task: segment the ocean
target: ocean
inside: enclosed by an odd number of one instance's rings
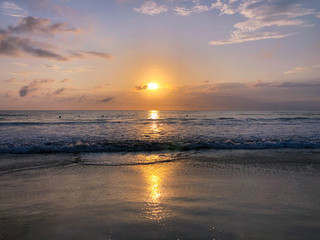
[[[0,111],[0,153],[53,153],[108,152],[153,152],[165,150],[170,151],[182,151],[220,149],[267,149],[292,148],[296,149],[311,148],[320,148],[320,112],[249,112],[219,111],[157,111],[152,111]]]
[[[320,112],[266,111],[153,111],[0,111],[0,239],[193,239],[219,239],[223,240],[254,239],[320,239]]]

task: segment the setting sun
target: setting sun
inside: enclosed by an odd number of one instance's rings
[[[147,85],[149,90],[154,90],[159,88],[158,84],[156,83],[150,82],[152,83],[148,83]]]

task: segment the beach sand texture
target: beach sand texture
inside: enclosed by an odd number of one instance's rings
[[[189,154],[183,157],[171,157],[168,153],[152,154],[84,154],[77,156],[71,155],[29,155],[24,157],[34,162],[39,157],[43,163],[47,157],[52,165],[62,163],[52,167],[40,167],[39,169],[13,168],[9,172],[7,165],[1,175],[0,188],[1,192],[0,199],[0,239],[222,239],[320,239],[320,224],[319,153],[316,149],[312,151],[296,150],[292,151],[284,150],[251,151],[233,150],[207,152],[203,154]],[[14,155],[2,156],[2,158],[15,159]]]

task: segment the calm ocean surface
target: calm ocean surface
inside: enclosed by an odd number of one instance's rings
[[[163,150],[178,151],[222,149],[256,149],[293,148],[297,149],[308,148],[320,148],[320,112],[262,112],[208,111],[0,111],[0,153],[62,153],[99,152],[154,152]]]

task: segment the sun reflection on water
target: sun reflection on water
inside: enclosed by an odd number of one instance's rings
[[[147,118],[154,120],[160,119],[159,118],[159,111],[157,110],[150,110],[149,113],[149,117]]]
[[[151,121],[147,121],[145,125],[141,128],[142,137],[145,139],[152,140],[150,141],[157,140],[162,136],[162,132],[163,128],[162,129],[162,124],[155,120],[159,120],[159,111],[157,110],[151,110],[146,114],[148,114],[147,116],[148,120],[153,120]]]

